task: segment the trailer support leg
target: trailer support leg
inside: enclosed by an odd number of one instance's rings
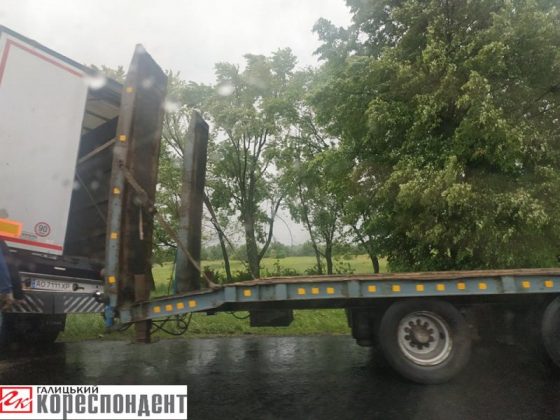
[[[151,290],[153,283],[151,276],[141,275],[134,275],[134,286],[135,294],[134,298],[136,302],[149,300]],[[135,343],[151,343],[151,332],[152,320],[147,320],[145,321],[140,321],[135,323]]]

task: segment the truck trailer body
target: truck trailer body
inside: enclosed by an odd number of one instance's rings
[[[123,142],[116,138],[118,125],[130,123],[121,119],[123,85],[111,79],[5,27],[0,27],[0,176],[0,237],[9,247],[12,261],[18,266],[25,300],[15,304],[12,313],[4,315],[3,329],[11,329],[12,336],[29,336],[31,332],[50,331],[44,338],[52,339],[64,325],[64,315],[70,313],[102,312],[104,305],[97,297],[103,292],[103,269],[106,265],[108,238],[109,201],[114,194],[109,185],[114,177],[114,144]],[[126,105],[126,116],[138,119],[138,109],[150,107],[150,114],[156,116],[140,127],[145,132],[138,134],[146,144],[136,144],[128,160],[139,168],[148,161],[157,161],[162,111],[157,112],[161,102],[154,103],[146,92],[161,88],[163,72],[157,67],[152,74],[142,74],[145,85]],[[128,222],[139,214],[132,197],[122,188],[126,200],[120,209],[121,216]],[[133,62],[154,60],[139,45]],[[146,188],[155,190],[155,176],[144,182]],[[151,237],[143,239],[143,248],[151,248]],[[152,224],[148,216],[146,230]],[[141,71],[146,68],[137,68],[130,71]],[[150,258],[145,252],[142,259]],[[147,156],[143,162],[137,158]]]

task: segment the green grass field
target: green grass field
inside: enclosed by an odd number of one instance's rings
[[[331,310],[300,310],[294,311],[294,322],[288,327],[273,327],[251,328],[248,319],[237,319],[246,317],[249,313],[243,312],[236,313],[237,318],[227,313],[220,313],[210,316],[203,314],[193,314],[186,336],[240,335],[247,334],[280,335],[346,334],[349,330],[347,326],[344,311],[339,309]],[[122,332],[105,333],[102,316],[94,313],[84,315],[71,315],[67,317],[66,330],[59,336],[59,341],[74,341],[90,339],[129,339],[132,335],[132,329]],[[263,270],[275,271],[275,264],[279,263],[282,268],[290,268],[295,270],[300,274],[304,274],[305,270],[314,266],[315,262],[313,257],[289,257],[278,260],[269,258],[263,260]],[[155,266],[153,270],[156,286],[155,296],[165,295],[170,285],[172,263],[161,266]],[[340,260],[344,265],[348,263],[355,273],[372,273],[371,264],[366,255],[346,260]],[[224,270],[221,261],[204,261],[202,266],[211,268],[215,270]],[[242,263],[238,261],[232,261],[232,272],[244,269]],[[169,338],[174,336],[159,331],[153,336],[161,338]],[[176,328],[174,321],[166,323],[166,327],[175,332]],[[385,264],[381,261],[381,270],[385,272]]]

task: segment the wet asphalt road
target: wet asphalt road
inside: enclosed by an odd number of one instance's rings
[[[150,345],[136,345],[121,341],[60,343],[43,352],[19,350],[0,357],[0,384],[188,384],[189,419],[447,419],[560,419],[560,377],[555,375],[535,356],[520,347],[500,344],[486,344],[476,346],[469,368],[449,384],[434,386],[415,385],[399,378],[387,368],[375,351],[357,346],[351,338],[343,336],[296,337],[247,337],[164,340]]]

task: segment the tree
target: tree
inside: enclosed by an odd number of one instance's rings
[[[228,63],[216,64],[217,83],[211,96],[206,103],[206,110],[215,131],[215,141],[209,161],[211,200],[215,207],[237,217],[243,227],[249,272],[255,277],[260,277],[260,263],[272,241],[274,221],[282,199],[273,169],[276,149],[284,129],[279,118],[290,105],[285,93],[296,62],[295,58],[289,49],[279,50],[268,57],[260,55],[245,55],[246,64],[244,69]]]
[[[558,110],[560,103],[560,13],[551,1],[526,0],[510,1],[413,1],[381,0],[369,2],[349,0],[354,22],[348,29],[337,28],[323,20],[315,28],[324,42],[319,52],[325,61],[324,71],[330,75],[313,97],[319,123],[324,124],[332,135],[340,137],[344,158],[353,162],[352,177],[356,184],[354,200],[371,205],[355,205],[367,212],[360,229],[378,242],[380,252],[386,255],[392,268],[405,270],[537,266],[554,265],[560,247],[560,205],[555,197],[560,192]]]
[[[315,79],[315,73],[310,70],[303,70],[294,75],[289,86],[292,107],[283,116],[285,124],[289,128],[278,153],[277,165],[281,175],[280,180],[281,190],[286,198],[285,205],[295,221],[304,225],[310,237],[316,260],[317,273],[323,274],[322,258],[326,258],[327,274],[333,274],[333,260],[332,251],[339,220],[340,208],[338,201],[327,190],[324,176],[328,168],[324,166],[323,153],[335,144],[315,123],[314,114],[306,99]]]

